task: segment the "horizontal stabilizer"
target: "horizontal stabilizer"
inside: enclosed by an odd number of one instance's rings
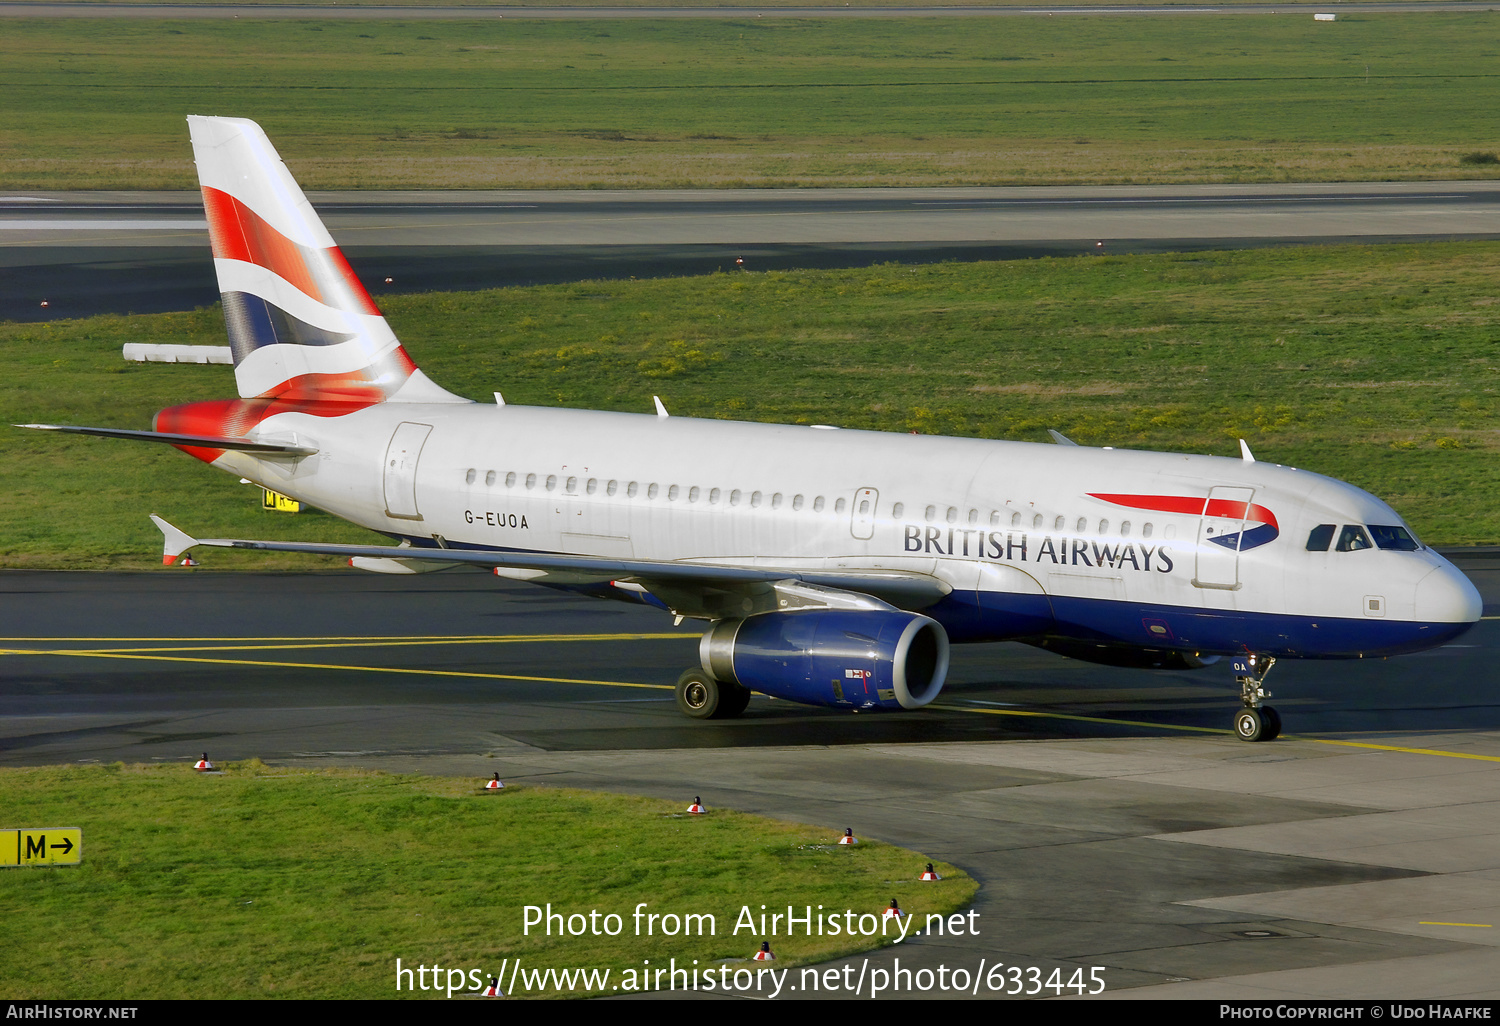
[[[45,424],[16,424],[15,427],[173,444],[207,448],[236,450],[254,453],[281,454],[297,456],[309,456],[318,453],[318,448],[238,438],[97,427],[49,425]]]
[[[192,364],[216,364],[233,365],[232,349],[228,346],[212,346],[177,344],[124,343],[122,352],[124,360],[138,362]]]

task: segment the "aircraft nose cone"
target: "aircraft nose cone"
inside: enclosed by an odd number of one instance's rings
[[[1481,618],[1483,610],[1482,598],[1473,583],[1457,568],[1448,563],[1434,569],[1417,584],[1415,600],[1415,619],[1427,623],[1475,623]]]

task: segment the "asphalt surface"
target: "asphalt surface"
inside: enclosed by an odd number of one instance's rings
[[[416,771],[651,794],[788,818],[904,845],[963,867],[981,881],[978,936],[927,937],[846,963],[859,968],[1019,966],[1042,970],[1102,967],[1111,994],[1204,997],[1500,997],[1500,815],[1500,707],[1492,664],[1500,644],[1500,550],[1472,550],[1456,556],[1485,595],[1487,619],[1451,646],[1384,662],[1280,663],[1269,680],[1288,735],[1273,744],[1245,745],[1226,734],[1237,698],[1225,667],[1180,674],[1087,666],[1016,645],[960,646],[938,707],[913,714],[851,715],[756,698],[741,721],[697,723],[679,717],[668,686],[695,657],[694,636],[661,614],[461,572],[397,578],[360,574],[226,574],[176,568],[140,574],[0,573],[0,766],[102,761],[189,762],[199,757]]]
[[[830,18],[978,17],[1140,15],[1164,16],[1241,14],[1306,15],[1314,8],[1304,3],[1211,5],[1175,4],[1115,5],[901,7],[816,6],[792,7],[557,7],[533,6],[417,7],[394,5],[345,6],[329,5],[230,5],[75,3],[0,3],[0,17],[286,19],[314,18],[428,20],[557,19]],[[1341,13],[1457,12],[1500,9],[1500,5],[1485,3],[1446,3],[1441,0],[1401,3],[1337,3],[1324,6]]]
[[[1108,253],[1178,251],[1356,241],[1368,243],[1500,238],[1500,181],[1304,185],[909,189],[315,193],[310,197],[371,293],[480,288],[589,279],[688,275],[735,269],[759,270]],[[194,193],[31,193],[0,196],[0,318],[33,321],[104,313],[155,312],[207,306],[218,300],[199,197]]]

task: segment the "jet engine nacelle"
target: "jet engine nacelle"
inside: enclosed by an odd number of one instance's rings
[[[929,617],[902,611],[858,611],[826,609],[756,615],[745,619],[719,621],[703,637],[699,647],[702,666],[712,677],[775,697],[808,704],[849,708],[919,709],[937,697],[945,681],[949,663],[949,640],[942,626]]]

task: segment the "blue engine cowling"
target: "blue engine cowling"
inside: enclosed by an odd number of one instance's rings
[[[771,696],[807,704],[860,709],[917,709],[934,700],[944,684],[949,662],[949,641],[941,625],[929,617],[902,611],[811,610],[757,615],[744,619],[719,621],[704,635],[699,647],[702,666],[710,675]]]

